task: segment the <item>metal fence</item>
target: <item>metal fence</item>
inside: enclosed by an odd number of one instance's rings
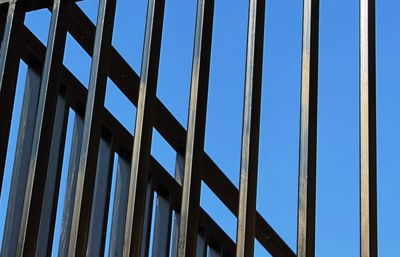
[[[319,0],[304,0],[301,99],[298,222],[298,246],[296,255],[256,210],[257,173],[265,9],[265,0],[249,0],[249,8],[242,146],[240,173],[240,191],[235,187],[214,162],[204,151],[204,144],[213,21],[214,0],[197,0],[197,6],[188,127],[187,132],[157,97],[156,93],[165,0],[149,0],[148,4],[141,75],[137,74],[111,44],[115,17],[116,0],[99,0],[98,20],[95,26],[74,1],[54,0],[0,0],[0,34],[2,38],[0,61],[0,185],[3,180],[20,59],[28,65],[6,220],[0,256],[51,256],[57,206],[69,109],[75,113],[65,201],[62,212],[62,226],[60,234],[59,256],[104,256],[107,219],[112,218],[109,256],[147,256],[152,246],[152,257],[169,256],[226,256],[253,257],[255,238],[273,257],[314,257],[315,225],[317,106]],[[375,66],[375,0],[360,0],[360,119],[361,257],[377,257],[376,141]],[[135,134],[134,138],[104,106],[106,85],[108,76],[137,108]],[[200,193],[202,180],[238,219],[237,238],[235,243],[200,206]],[[87,90],[63,64],[67,31],[92,58],[90,82]],[[173,178],[150,154],[154,127],[176,152],[176,170]],[[47,47],[24,25],[25,13],[47,7],[52,14]],[[118,168],[112,217],[108,217],[111,181],[114,153],[118,156]],[[156,217],[153,226],[151,219],[153,211]],[[153,195],[158,204],[153,209]],[[154,235],[150,241],[151,228]]]

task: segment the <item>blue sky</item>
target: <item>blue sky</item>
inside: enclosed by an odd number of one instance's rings
[[[337,256],[351,257],[359,255],[359,204],[358,93],[359,89],[358,0],[321,0],[320,19],[320,59],[318,126],[317,183],[316,256],[332,257]],[[294,251],[296,248],[297,190],[301,44],[302,0],[267,0],[265,38],[257,209]],[[205,150],[237,187],[239,182],[239,165],[244,84],[244,72],[248,1],[215,0],[215,11]],[[398,233],[400,226],[400,206],[393,203],[394,196],[400,194],[399,180],[400,160],[400,136],[397,132],[400,126],[400,71],[400,33],[398,29],[400,22],[400,2],[393,0],[377,1],[377,68],[378,156],[379,254],[383,257],[393,257],[397,251]],[[166,5],[157,96],[186,128],[196,5],[194,0],[167,1]],[[146,1],[118,0],[113,44],[139,74],[140,70],[146,8]],[[18,85],[5,179],[0,208],[0,238],[4,225],[5,204],[12,166],[26,66],[22,65]],[[133,134],[135,109],[110,80],[107,87],[106,106]],[[204,184],[202,190],[202,205],[234,240],[236,231],[236,219]],[[90,58],[69,35],[64,63],[87,87],[89,79]],[[173,173],[175,156],[173,149],[155,131],[152,153],[169,172]],[[46,10],[28,14],[25,24],[45,43],[47,38],[50,13]],[[85,0],[79,4],[94,22],[97,14],[97,0]],[[72,125],[69,125],[64,162],[64,171],[67,165]],[[256,256],[269,256],[261,246],[256,243]],[[69,123],[73,120],[74,113],[70,112]]]

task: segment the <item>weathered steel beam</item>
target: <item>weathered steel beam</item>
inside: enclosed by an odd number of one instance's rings
[[[111,58],[111,45],[113,32],[116,7],[116,0],[99,0],[98,15],[95,35],[94,40],[94,51],[91,68],[87,101],[85,112],[81,152],[80,156],[73,214],[72,219],[72,223],[68,249],[68,256],[85,256],[87,248],[91,213],[91,209],[87,209],[87,206],[92,206],[95,182],[97,161],[101,135],[102,131],[99,128],[103,121],[103,116],[102,107],[104,106],[107,80]]]
[[[58,95],[59,93],[63,59],[66,41],[68,18],[68,10],[69,4],[61,0],[55,0],[52,10],[52,14],[49,32],[48,45],[46,49],[46,57],[42,74],[33,141],[24,202],[23,213],[20,228],[17,256],[29,254],[37,251],[38,236],[47,241],[50,237],[48,229],[41,230],[42,235],[39,236],[39,226],[42,214],[42,208],[46,206],[52,206],[53,200],[53,195],[45,194],[45,189],[50,190],[49,186],[58,191],[59,186],[57,177],[61,177],[61,169],[48,168],[48,164],[52,162],[49,157],[52,149],[51,144],[53,129],[56,119],[56,108],[59,101]],[[54,225],[55,217],[55,211],[47,218],[51,221],[49,226]],[[55,185],[50,186],[46,180],[53,176]],[[47,252],[47,249],[39,249],[40,252]],[[57,148],[57,152],[65,150],[62,146],[62,150]]]
[[[204,148],[208,92],[211,52],[213,23],[214,7],[214,0],[197,0],[197,8],[192,70],[188,120],[188,129],[186,143],[183,182],[182,202],[180,214],[180,223],[178,245],[178,257],[195,256],[197,244],[197,236],[199,229],[199,217],[201,186],[203,166]]]
[[[10,133],[12,113],[13,111],[17,79],[20,61],[20,54],[23,40],[22,39],[22,33],[25,16],[25,13],[18,4],[13,3],[6,6],[5,10],[1,7],[0,14],[5,15],[1,19],[4,24],[0,30],[2,32],[2,40],[0,50],[0,111],[1,115],[0,132],[0,190],[2,184],[6,159],[9,137]]]
[[[315,213],[316,191],[316,165],[317,143],[317,111],[318,89],[318,59],[319,37],[319,0],[304,0],[303,13],[303,35],[302,64],[300,122],[300,140],[298,196],[298,230],[297,253],[297,257],[314,257],[315,253]]]
[[[360,242],[360,257],[377,257],[378,253],[377,224],[377,153],[376,130],[376,55],[375,0],[361,0],[360,3]]]
[[[133,145],[132,156],[131,173],[125,229],[123,256],[130,256],[135,257],[142,256],[143,248],[142,239],[147,236],[144,232],[147,192],[146,187],[148,183],[149,175],[149,162],[151,150],[153,128],[154,124],[155,105],[159,66],[164,15],[165,0],[148,0],[144,45],[142,59],[141,73],[136,115],[135,130],[135,139]]]
[[[249,4],[247,46],[245,76],[244,105],[243,117],[242,134],[240,173],[239,207],[238,211],[237,234],[237,242],[236,257],[254,257],[254,244],[256,220],[256,206],[257,184],[258,166],[259,144],[260,115],[261,107],[262,76],[265,10],[265,0],[251,0]]]

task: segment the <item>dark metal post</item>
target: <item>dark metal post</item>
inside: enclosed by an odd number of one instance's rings
[[[54,199],[52,195],[45,195],[46,180],[48,175],[49,158],[54,124],[55,122],[56,110],[61,78],[61,70],[64,53],[67,29],[66,29],[68,10],[67,2],[59,0],[54,0],[48,42],[40,87],[40,91],[31,154],[22,215],[18,243],[17,256],[35,254],[38,242],[39,227],[43,204],[51,203]],[[52,172],[57,172],[57,170],[53,170]]]
[[[58,95],[57,105],[55,111],[55,119],[54,123],[49,156],[48,171],[45,184],[43,201],[39,227],[36,251],[36,256],[51,256],[56,218],[57,210],[57,203],[59,192],[65,144],[69,110],[66,93],[64,92]]]
[[[8,4],[8,7],[3,36],[0,49],[0,111],[1,115],[0,126],[0,190],[2,184],[9,138],[12,114],[13,110],[17,78],[20,60],[20,56],[22,41],[22,32],[25,16],[25,12],[20,8],[20,4],[13,1]]]
[[[197,238],[199,223],[200,197],[201,185],[201,173],[203,165],[203,159],[206,119],[208,91],[210,64],[212,36],[214,4],[214,0],[198,0],[197,8],[196,21],[195,38],[192,69],[192,74],[188,121],[188,131],[187,135],[184,172],[182,191],[182,202],[180,214],[180,223],[178,247],[178,257],[195,256],[197,243]]]
[[[145,199],[146,200],[145,205],[144,213],[143,226],[141,243],[140,252],[140,257],[148,257],[149,253],[150,237],[152,225],[153,202],[154,198],[154,193],[153,189],[152,180],[153,175],[151,174],[147,183],[147,185]]]
[[[113,168],[114,154],[112,147],[112,139],[108,136],[102,136],[100,142],[98,155],[99,155],[97,162],[95,184],[89,231],[87,251],[87,256],[104,256],[105,245],[107,224],[109,202],[111,187],[111,181]]]
[[[71,146],[69,166],[67,178],[67,182],[63,210],[61,227],[60,240],[58,248],[58,257],[68,257],[68,248],[71,230],[72,223],[73,207],[74,203],[77,180],[78,169],[79,163],[79,158],[81,150],[81,145],[83,133],[83,118],[77,113],[75,113],[74,124],[72,136],[72,141]]]
[[[171,230],[172,210],[169,195],[163,195],[159,193],[157,196],[156,213],[155,217],[154,230],[153,246],[152,257],[162,257],[169,256],[170,244]]]
[[[251,0],[249,4],[248,32],[246,62],[244,105],[242,135],[242,143],[240,173],[239,208],[238,210],[237,241],[236,257],[254,257],[254,243],[256,216],[256,205],[257,183],[259,144],[260,113],[261,103],[262,74],[264,31],[265,7],[265,0]]]
[[[93,200],[93,196],[100,139],[102,130],[100,129],[102,122],[108,71],[109,71],[111,46],[116,5],[116,0],[100,0],[99,5],[96,31],[88,94],[86,108],[81,151],[75,197],[74,202],[74,209],[72,219],[71,231],[69,240],[68,253],[69,256],[85,256],[88,241],[91,212],[91,208]]]
[[[178,249],[179,234],[180,220],[180,215],[178,212],[174,212],[173,229],[172,242],[171,253],[171,257],[177,257]],[[176,154],[175,169],[175,179],[178,183],[182,187],[184,168],[184,164],[185,160],[184,156],[179,153]]]
[[[155,104],[159,65],[161,43],[165,1],[163,0],[149,0],[148,2],[144,46],[142,60],[141,77],[137,107],[135,132],[132,159],[128,201],[124,240],[123,256],[129,256],[136,257],[140,256],[143,236],[143,230],[145,219],[146,192],[147,182],[149,178],[149,163],[151,148],[153,123],[154,119],[153,114]]]
[[[318,84],[318,62],[319,32],[319,0],[304,0],[303,13],[303,38],[302,61],[301,95],[300,122],[300,146],[298,204],[298,230],[297,257],[314,257],[315,253],[315,212],[316,190],[316,162],[317,140],[317,114]]]
[[[361,0],[360,3],[360,220],[360,237],[361,257],[377,257],[378,253],[377,244],[377,163],[376,140],[376,43],[375,20],[375,0]]]
[[[35,124],[39,94],[40,82],[40,73],[28,67],[26,78],[23,101],[19,126],[18,137],[14,159],[13,174],[11,180],[9,195],[9,200],[7,205],[6,222],[5,220],[3,239],[1,249],[1,256],[16,256],[17,247],[19,232],[19,228],[21,220],[24,201],[25,191],[28,175],[28,171]]]
[[[130,171],[129,161],[120,156],[119,155],[117,171],[115,191],[114,204],[112,219],[111,234],[109,252],[109,257],[121,257],[122,255],[123,244],[124,236],[124,227],[125,223],[127,206],[128,202],[128,195]]]

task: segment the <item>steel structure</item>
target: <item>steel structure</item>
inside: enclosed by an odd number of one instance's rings
[[[214,0],[197,0],[197,6],[188,127],[187,132],[156,96],[165,0],[148,0],[148,5],[142,64],[140,77],[111,45],[117,0],[99,0],[98,20],[95,26],[73,0],[0,0],[0,34],[2,39],[0,58],[0,185],[3,179],[20,59],[28,65],[19,134],[4,233],[0,256],[51,256],[61,169],[68,120],[67,115],[69,109],[75,110],[75,116],[62,228],[60,236],[59,256],[103,256],[114,153],[118,154],[118,168],[109,256],[147,256],[151,246],[153,257],[169,256],[188,257],[222,256],[253,257],[255,238],[273,257],[313,257],[315,250],[315,222],[318,54],[319,0],[304,0],[301,100],[297,254],[292,251],[282,239],[256,210],[257,172],[261,96],[265,7],[265,0],[249,0],[248,26],[240,181],[239,191],[204,151],[204,143],[213,20]],[[360,0],[360,155],[361,257],[377,257],[376,135],[375,70],[375,0]],[[199,206],[202,180],[237,218],[237,241],[233,242],[212,218]],[[104,106],[107,76],[137,108],[135,134],[134,138]],[[63,64],[67,31],[92,58],[89,86],[87,90]],[[175,177],[171,177],[150,153],[154,127],[177,153]],[[24,25],[25,13],[47,7],[52,14],[47,47]],[[153,192],[157,193],[157,206],[153,211]],[[155,211],[155,224],[151,226],[151,213]],[[154,229],[154,237],[150,245],[150,229]]]

